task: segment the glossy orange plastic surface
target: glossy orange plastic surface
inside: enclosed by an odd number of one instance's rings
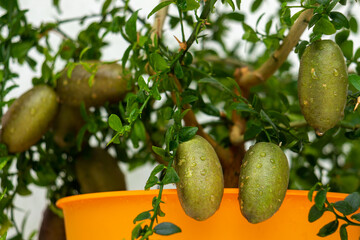
[[[159,218],[159,222],[172,222],[181,228],[183,232],[166,237],[154,234],[150,239],[193,240],[197,239],[216,240],[228,240],[238,239],[255,240],[260,239],[273,240],[314,240],[318,239],[335,240],[340,239],[339,231],[325,238],[321,238],[316,235],[321,227],[336,218],[332,213],[326,212],[320,219],[313,223],[308,222],[308,211],[314,203],[307,199],[307,191],[289,190],[281,207],[275,215],[263,223],[251,224],[241,215],[238,200],[238,189],[225,189],[223,198],[219,210],[211,217],[205,221],[199,222],[187,216],[181,208],[175,189],[163,191],[163,203],[160,208],[166,213],[165,217]],[[56,205],[64,211],[67,240],[114,240],[131,239],[131,232],[134,227],[133,220],[140,212],[150,210],[153,197],[158,194],[158,189],[148,191],[127,191],[87,194],[68,197],[59,200]],[[348,227],[349,240],[359,240],[360,234],[360,227]],[[343,200],[348,194],[334,193],[328,193],[327,197],[330,202]]]

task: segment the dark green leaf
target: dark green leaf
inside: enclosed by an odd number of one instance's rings
[[[173,1],[164,1],[160,2],[148,15],[147,18],[151,17],[152,15],[161,9],[173,3]]]
[[[141,224],[143,223],[140,223],[136,225],[132,231],[132,234],[131,239],[134,240],[138,238],[141,230]]]
[[[208,115],[213,116],[218,116],[216,117],[220,116],[220,112],[216,107],[211,104],[203,104],[205,105],[201,106],[200,110]]]
[[[141,76],[139,76],[138,81],[139,88],[148,92],[150,91],[150,90],[143,77]]]
[[[325,210],[320,210],[314,205],[313,205],[310,210],[309,212],[308,219],[309,222],[313,222],[317,220],[323,215],[324,211]]]
[[[159,180],[158,177],[151,175],[148,179],[145,186],[145,190],[147,190],[154,186],[158,183]]]
[[[260,40],[257,35],[255,31],[248,25],[244,23],[242,23],[245,33],[243,35],[242,39],[247,40],[247,41],[255,43],[259,41]]]
[[[185,104],[194,102],[198,100],[198,97],[195,95],[186,95],[182,100],[181,102],[183,106],[184,104],[185,106]]]
[[[295,49],[295,53],[298,53],[299,57],[300,59],[301,57],[304,52],[306,47],[309,43],[308,41],[301,41],[296,47]]]
[[[113,0],[106,0],[103,5],[102,8],[102,12],[101,10],[102,15],[105,15],[106,12],[112,1]]]
[[[166,108],[162,108],[160,111],[160,113],[163,119],[166,120],[170,120],[172,118],[173,114],[173,109],[170,107],[164,107]]]
[[[236,0],[236,5],[239,10],[240,10],[241,0]]]
[[[185,126],[187,127],[183,127],[180,131],[179,134],[179,138],[180,142],[185,142],[193,138],[196,134],[198,130],[198,128],[196,127]]]
[[[321,228],[317,235],[321,237],[325,237],[329,235],[334,233],[337,229],[339,224],[338,220],[335,220],[327,224]]]
[[[248,122],[247,125],[246,130],[244,135],[244,139],[245,141],[250,140],[254,138],[260,133],[262,132],[263,128],[261,125],[262,124],[257,124],[250,122]]]
[[[235,102],[231,104],[231,109],[241,112],[248,112],[252,113],[257,114],[258,112],[254,110],[251,106],[252,105],[247,104],[243,102]]]
[[[255,0],[252,5],[251,8],[251,12],[255,12],[260,6],[263,1],[261,0]]]
[[[326,197],[327,191],[323,189],[322,189],[318,192],[317,193],[315,199],[315,204],[318,209],[321,210],[323,209],[325,201],[326,201]]]
[[[261,110],[260,113],[261,119],[264,121],[269,123],[273,128],[276,132],[279,132],[279,130],[275,124],[265,112],[266,111]]]
[[[169,167],[166,171],[165,177],[163,178],[162,182],[164,185],[172,183],[176,183],[179,182],[180,179],[178,175],[173,167]]]
[[[184,78],[184,74],[181,66],[178,60],[175,65],[174,71],[177,78],[181,79]]]
[[[360,205],[360,193],[356,192],[352,193],[346,197],[344,201],[346,201],[351,207],[353,211],[352,213],[359,209]]]
[[[122,123],[120,119],[117,115],[113,114],[112,113],[109,117],[108,121],[109,125],[114,131],[121,132],[123,129]]]
[[[126,22],[125,27],[125,31],[127,35],[132,42],[136,42],[137,40],[137,33],[136,22],[138,18],[137,17],[139,9],[132,14],[132,15]]]
[[[329,14],[330,18],[334,21],[331,23],[333,23],[336,29],[341,29],[343,27],[348,28],[350,27],[348,19],[341,13],[339,12],[334,11]]]
[[[321,18],[322,16],[323,15],[318,13],[314,15],[310,20],[308,26],[309,29],[315,25]]]
[[[181,232],[181,229],[177,226],[172,223],[168,222],[162,222],[154,227],[154,231],[156,234],[163,235],[171,235],[176,233]]]
[[[76,138],[76,142],[78,151],[81,151],[83,140],[85,134],[87,129],[87,125],[84,125],[79,131],[77,134]]]
[[[340,234],[341,240],[348,240],[348,235],[347,230],[346,228],[347,224],[343,224],[340,228]]]
[[[335,39],[336,43],[339,45],[348,39],[350,32],[349,30],[344,30],[336,34]]]
[[[2,157],[0,157],[0,170],[5,167],[5,166],[7,163],[11,158],[12,157],[6,156]]]
[[[198,9],[200,7],[200,3],[199,5],[198,1],[194,0],[186,0],[186,5],[187,7],[183,10],[185,11],[189,11]]]
[[[352,215],[351,218],[355,220],[360,222],[360,213],[359,213]]]
[[[152,146],[152,150],[158,155],[162,157],[165,157],[165,153],[166,153],[164,149],[163,148],[155,147],[157,146]]]
[[[337,201],[339,202],[335,202],[334,205],[335,209],[337,210],[341,213],[346,214],[344,215],[348,215],[354,212],[351,205],[348,202],[344,201]],[[357,210],[356,208],[355,212]]]
[[[161,96],[159,92],[158,88],[156,85],[152,87],[151,91],[152,97],[153,95],[154,99],[159,100],[161,100]]]
[[[344,41],[340,46],[341,50],[342,50],[344,55],[347,59],[351,59],[353,55],[353,41],[351,40],[346,40],[348,41]]]
[[[130,45],[125,51],[122,57],[122,65],[124,69],[125,67],[125,66],[129,57],[130,52],[132,49],[132,45]]]
[[[133,131],[134,129],[135,134],[138,138],[139,139],[143,141],[144,143],[146,139],[146,132],[145,127],[142,121],[140,120],[136,120],[138,121],[135,121],[134,127]]]
[[[213,78],[204,78],[200,80],[199,79],[198,83],[208,83],[222,91],[224,91],[224,90],[231,95],[231,96],[236,97],[235,93],[232,91],[227,87],[223,84],[217,80]]]
[[[152,53],[150,56],[150,63],[152,67],[153,67],[155,71],[163,71],[169,68],[169,67],[166,60],[160,55],[157,53]]]
[[[356,18],[352,17],[351,17],[349,21],[350,29],[352,32],[357,33],[358,31],[358,24]]]
[[[234,12],[235,10],[235,5],[232,0],[226,0],[226,1],[231,7]]]
[[[140,213],[133,221],[134,224],[139,221],[140,221],[148,219],[152,218],[151,217],[151,213],[150,215],[149,211],[145,211],[145,212]]]
[[[331,35],[335,33],[336,31],[335,27],[334,26],[326,17],[322,17],[315,25],[314,30],[313,28],[314,33],[318,33],[327,35]]]

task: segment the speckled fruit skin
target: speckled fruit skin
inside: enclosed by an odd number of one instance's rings
[[[67,70],[65,70],[58,81],[56,90],[60,98],[61,103],[74,106],[80,106],[83,101],[86,107],[95,106],[100,106],[107,102],[117,102],[123,99],[128,91],[127,88],[127,77],[123,75],[122,67],[117,64],[98,64],[97,72],[93,80],[93,85],[89,87],[89,79],[91,75],[88,71],[86,71],[82,65],[78,65],[74,68],[70,80],[67,75]]]
[[[124,175],[119,167],[117,160],[110,155],[106,150],[99,148],[95,148],[90,150],[84,151],[83,155],[79,156],[75,161],[75,166],[77,181],[79,182],[80,188],[82,193],[89,193],[111,191],[115,191],[126,190],[126,184]]]
[[[241,213],[251,223],[259,223],[264,221],[271,217],[280,207],[284,199],[288,185],[289,179],[289,167],[287,157],[280,148],[280,147],[272,143],[260,142],[251,147],[246,153],[241,168],[239,182],[239,201]]]
[[[40,85],[33,88],[22,95],[16,100],[12,104],[2,119],[1,141],[7,145],[9,152],[14,153],[22,152],[27,150],[39,140],[47,130],[50,124],[56,115],[58,107],[57,97],[55,92],[51,87],[44,85]]]
[[[174,166],[180,178],[180,182],[177,183],[177,191],[180,203],[186,214],[196,220],[201,221],[207,219],[215,213],[219,207],[222,199],[224,188],[224,182],[222,168],[216,153],[210,144],[203,138],[197,135],[188,141],[180,144],[177,150]]]
[[[342,51],[337,44],[330,40],[320,40],[313,43],[306,48],[300,62],[298,85],[298,93],[301,110],[308,124],[315,129],[316,133],[321,136],[328,130],[334,127],[344,116],[344,109],[346,104],[348,84],[348,78],[347,69]]]

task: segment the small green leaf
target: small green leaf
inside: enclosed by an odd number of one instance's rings
[[[340,234],[341,240],[348,240],[348,235],[346,227],[347,227],[347,224],[343,224],[340,228]]]
[[[198,97],[195,95],[186,95],[182,100],[181,102],[183,106],[184,104],[185,106],[185,104],[194,102],[198,100]]]
[[[147,190],[156,185],[159,181],[158,177],[154,176],[150,176],[147,181],[145,186],[145,190]]]
[[[247,104],[243,102],[235,102],[231,104],[230,108],[239,112],[247,112],[257,114],[258,112],[254,110],[251,106],[252,105]]]
[[[155,71],[163,71],[169,68],[169,67],[166,60],[160,55],[157,53],[152,53],[150,56],[150,63],[152,67],[153,67]]]
[[[236,0],[236,5],[238,9],[239,10],[240,10],[241,0]]]
[[[172,223],[168,222],[162,222],[154,227],[154,231],[156,234],[163,235],[170,235],[181,232],[181,229],[179,227]]]
[[[172,183],[176,183],[179,182],[180,179],[178,175],[173,167],[169,167],[166,171],[165,177],[163,178],[162,182],[164,185]]]
[[[185,142],[193,138],[196,134],[198,130],[198,128],[196,127],[185,126],[187,127],[183,127],[180,131],[179,134],[179,138],[180,142]]]
[[[261,119],[264,121],[269,123],[273,128],[276,132],[279,132],[279,130],[275,124],[271,119],[265,112],[266,111],[261,110],[260,113]]]
[[[106,12],[112,1],[113,0],[106,0],[103,5],[102,8],[102,12],[101,10],[102,15],[105,15]]]
[[[350,32],[349,30],[344,30],[342,31],[337,33],[335,37],[335,42],[339,45],[340,45],[345,41],[348,39]]]
[[[135,121],[133,131],[134,129],[135,134],[138,138],[139,139],[143,141],[144,143],[146,139],[146,132],[145,127],[142,121],[138,119],[139,120]]]
[[[326,197],[327,191],[323,189],[322,189],[318,192],[317,193],[315,199],[315,204],[318,209],[321,210],[323,209],[325,201],[326,201]]]
[[[314,33],[318,33],[327,35],[331,35],[335,33],[336,31],[336,30],[333,24],[329,21],[327,17],[322,17],[315,25],[314,30],[313,28]]]
[[[308,25],[308,29],[309,29],[313,26],[321,19],[322,16],[323,15],[318,13],[314,15],[310,20]]]
[[[132,234],[131,239],[134,240],[138,238],[140,234],[141,228],[141,224],[143,223],[140,223],[136,225],[132,231]]]
[[[352,59],[353,53],[353,42],[352,40],[348,40],[341,43],[340,47],[343,52],[344,56],[348,59]]]
[[[186,0],[186,5],[187,7],[183,10],[186,11],[190,11],[198,9],[200,6],[200,4],[195,0]]]
[[[81,52],[79,56],[80,61],[81,60],[83,56],[90,48],[89,46],[85,48],[84,48]]]
[[[141,76],[139,76],[138,81],[139,88],[148,92],[150,91],[150,90],[143,77]]]
[[[163,148],[155,147],[157,146],[152,146],[152,150],[158,155],[162,157],[165,157],[165,153],[166,153],[164,149]]]
[[[356,192],[353,193],[347,196],[344,200],[345,201],[350,205],[353,211],[352,213],[358,210],[360,206],[360,193]]]
[[[232,0],[226,0],[226,1],[231,7],[234,12],[235,10],[235,5]]]
[[[129,46],[125,51],[122,57],[122,60],[121,58],[123,68],[125,68],[126,63],[128,60],[130,52],[132,49],[132,45],[129,45]]]
[[[339,202],[335,202],[334,205],[335,209],[337,210],[341,213],[346,214],[344,215],[348,215],[354,212],[351,205],[348,202],[344,201],[337,201]],[[357,210],[356,208],[355,212]]]
[[[334,233],[337,229],[339,224],[338,220],[335,220],[327,224],[321,228],[317,235],[321,237],[325,237],[329,235]]]
[[[172,1],[164,1],[160,2],[148,15],[147,18],[149,18],[155,13],[161,9],[175,2]]]
[[[184,78],[184,74],[180,63],[179,62],[178,60],[175,65],[174,70],[176,77],[180,79]]]
[[[136,10],[126,22],[125,27],[125,31],[127,35],[132,42],[136,42],[137,40],[137,33],[136,22],[138,18],[137,15],[139,10]]]
[[[360,222],[360,213],[359,213],[352,215],[351,218],[355,220]]]
[[[308,220],[309,222],[313,222],[317,220],[323,215],[324,211],[325,210],[318,210],[318,208],[314,205],[313,205],[310,210],[308,216]]]
[[[87,125],[87,124],[83,126],[79,131],[76,137],[76,142],[78,151],[81,151],[82,147],[82,144],[84,136],[86,132],[88,126]]]
[[[358,31],[358,25],[357,20],[353,17],[351,17],[349,21],[350,29],[352,32],[357,33]]]
[[[109,125],[113,130],[118,132],[122,132],[123,128],[122,123],[120,119],[117,115],[113,114],[112,113],[109,117],[108,121]]]
[[[161,96],[159,92],[158,88],[156,85],[152,87],[151,92],[151,93],[155,100],[161,100]]]
[[[149,211],[145,211],[145,212],[140,213],[133,221],[134,224],[139,221],[140,221],[148,219],[152,218],[151,217],[151,213],[150,215]]]
[[[333,20],[332,22],[334,25],[336,29],[341,29],[342,27],[349,28],[350,26],[348,19],[342,14],[342,13],[334,11],[329,14],[329,15],[332,20]]]
[[[197,82],[200,83],[204,84],[206,83],[210,84],[218,89],[222,91],[225,91],[231,95],[231,96],[236,97],[237,97],[233,91],[232,91],[227,87],[219,81],[213,78],[204,78],[202,79],[201,79]]]
[[[251,12],[255,12],[260,6],[263,1],[261,0],[255,0],[252,5],[251,8]]]

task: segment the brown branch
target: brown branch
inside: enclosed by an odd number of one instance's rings
[[[301,14],[297,20],[291,28],[287,36],[281,45],[265,63],[259,68],[252,72],[250,72],[238,80],[239,86],[243,87],[248,89],[265,81],[274,74],[277,70],[284,62],[287,58],[289,54],[298,42],[300,37],[306,28],[309,22],[313,15],[313,9],[308,9],[301,13]]]
[[[167,6],[157,11],[159,12],[156,12],[154,23],[152,27],[152,31],[151,36],[152,41],[154,42],[155,37],[161,38],[162,36],[163,28],[166,16],[167,16],[168,10],[168,6]],[[164,2],[166,0],[160,0],[160,2]]]
[[[190,109],[184,117],[184,121],[186,126],[191,126],[199,128],[197,134],[201,136],[207,140],[212,146],[216,152],[219,158],[222,165],[227,165],[230,163],[231,159],[231,153],[229,149],[225,149],[214,140],[210,135],[205,132],[202,126],[198,122],[194,113],[191,108],[190,104],[185,104],[183,107],[183,111]],[[180,83],[179,81],[174,75],[170,74],[169,76],[173,78],[176,85],[180,93],[181,91],[182,93],[182,88]],[[172,94],[172,99],[175,104],[176,102],[176,97],[174,91]]]

